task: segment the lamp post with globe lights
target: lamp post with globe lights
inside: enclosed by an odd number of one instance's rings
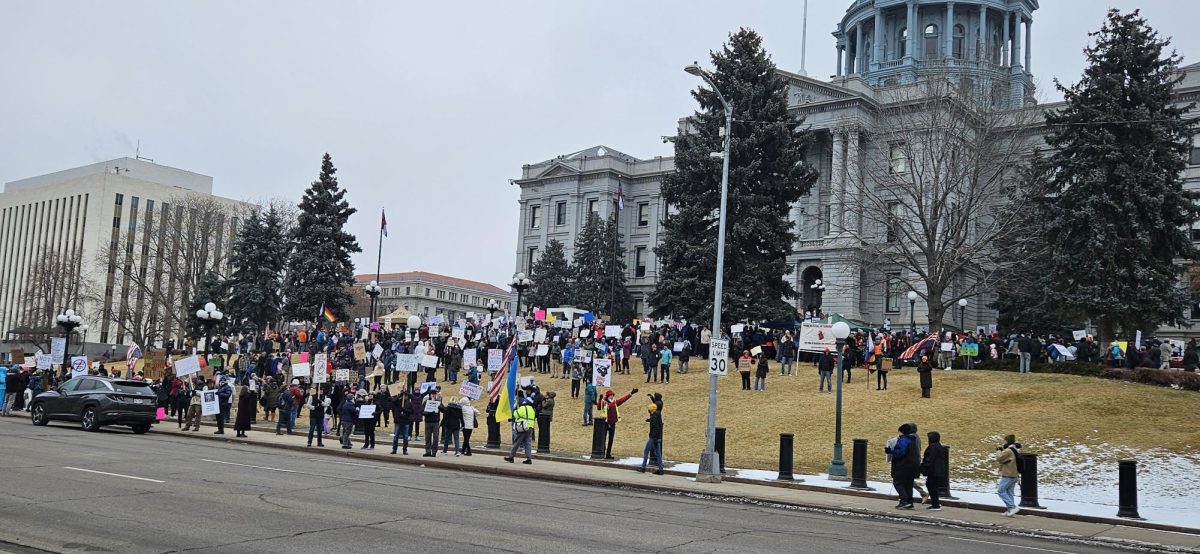
[[[214,326],[223,319],[223,313],[219,311],[214,303],[209,302],[204,305],[202,309],[197,310],[196,315],[197,318],[205,329],[206,350],[205,351],[206,357],[211,354],[211,331]]]
[[[364,291],[370,298],[369,319],[369,323],[375,322],[376,316],[377,298],[381,293],[381,289],[376,280],[373,280],[364,286]]]
[[[493,318],[496,311],[498,311],[500,307],[496,300],[491,299],[486,306],[490,317]]]
[[[843,346],[850,333],[850,329],[847,323],[840,321],[832,325],[832,332],[834,336],[837,353],[837,379],[835,433],[835,440],[833,448],[833,456],[828,471],[829,478],[836,480],[846,480],[847,472],[842,455],[842,392],[843,370]]]
[[[968,304],[967,299],[963,298],[958,301],[958,305],[960,309],[960,329],[964,334],[966,333],[965,324],[965,311]]]
[[[517,291],[517,300],[516,309],[514,313],[515,316],[521,313],[522,294],[531,287],[533,283],[523,272],[518,272],[509,284],[512,289]]]
[[[910,335],[915,336],[915,303],[919,295],[914,291],[910,291],[906,294],[910,304]]]
[[[83,318],[72,309],[68,309],[55,317],[55,324],[63,329],[65,339],[64,348],[64,356],[63,365],[65,366],[70,362],[66,359],[71,354],[69,349],[71,336],[75,329],[81,326]]]

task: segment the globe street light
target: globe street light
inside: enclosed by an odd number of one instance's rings
[[[211,331],[213,326],[223,319],[223,313],[219,311],[214,303],[207,302],[202,309],[197,310],[196,315],[197,318],[205,329],[206,357],[211,354]]]
[[[719,212],[712,328],[714,332],[721,335],[721,313],[726,224],[730,154],[732,131],[733,106],[716,85],[712,75],[699,66],[696,61],[685,67],[685,72],[702,78],[717,95],[723,107],[725,118],[725,128],[723,144],[720,205]],[[708,413],[707,414],[705,448],[701,454],[696,476],[697,482],[717,482],[721,480],[719,459],[715,449],[715,431],[718,375],[710,372]]]
[[[960,309],[960,328],[963,333],[966,333],[965,324],[965,310],[968,304],[967,299],[963,298],[958,301],[958,305]]]
[[[64,347],[64,354],[63,367],[67,366],[69,353],[70,338],[73,331],[82,324],[82,317],[76,314],[73,309],[68,309],[55,317],[55,324],[63,329],[65,338]]]
[[[486,306],[490,317],[494,318],[494,313],[499,310],[500,306],[496,301],[497,300],[491,299]]]
[[[850,328],[847,323],[840,321],[832,325],[832,332],[834,336],[837,352],[838,383],[836,397],[835,443],[833,449],[833,456],[828,471],[829,478],[836,480],[846,480],[847,470],[842,455],[842,444],[841,440],[842,428],[842,392],[843,370],[843,357],[842,352],[845,339],[850,335]]]
[[[818,278],[813,283],[810,288],[815,292],[816,298],[815,306],[818,311],[820,310],[823,300],[823,293],[826,289],[822,279]]]
[[[907,297],[910,303],[910,334],[915,336],[915,303],[917,299],[918,295],[915,291],[910,290],[907,294]]]
[[[509,285],[513,289],[517,291],[517,302],[515,315],[519,315],[521,312],[521,303],[523,292],[531,287],[533,283],[523,272],[518,272],[513,278]]]
[[[365,293],[370,297],[371,303],[370,302],[369,316],[370,322],[374,322],[376,318],[376,305],[377,298],[381,293],[381,289],[376,280],[373,280],[364,286]]]

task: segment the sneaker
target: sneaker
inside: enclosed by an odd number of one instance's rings
[[[527,459],[522,462],[522,463],[526,465],[530,465],[532,464],[532,460],[531,459]]]
[[[655,475],[664,475],[664,472],[661,470],[657,470],[652,473]]]
[[[928,506],[930,507],[926,507],[927,511],[940,511],[942,510],[940,506]]]
[[[1009,509],[1005,511],[1003,515],[1007,517],[1013,517],[1019,512],[1019,508],[1014,507]]]
[[[912,504],[906,504],[902,506],[901,505],[901,509],[910,510],[914,509],[914,505]]]
[[[461,453],[456,452],[454,455],[456,457],[462,456],[461,455]]]
[[[503,460],[509,463],[513,463],[514,462],[514,458],[510,457],[504,457]]]
[[[645,469],[644,467],[640,467],[635,470],[640,473],[645,473]]]

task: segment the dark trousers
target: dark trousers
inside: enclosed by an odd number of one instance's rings
[[[922,398],[930,398],[930,391],[931,389],[927,387],[922,387]]]
[[[615,436],[616,426],[616,422],[609,422],[607,425],[607,444],[605,456],[607,458],[611,458],[612,454],[611,452]]]
[[[571,398],[578,398],[580,393],[581,384],[581,380],[577,379],[573,379],[571,382],[571,387],[570,392]]]
[[[893,483],[899,497],[899,505],[912,505],[913,503],[914,478],[909,477],[907,478],[894,478]]]
[[[462,431],[463,435],[463,439],[462,446],[461,450],[463,455],[470,456],[472,451],[471,452],[470,442],[472,434],[474,429],[464,428]]]
[[[425,438],[425,447],[426,453],[432,456],[436,455],[438,444],[438,432],[439,426],[437,421],[426,421]]]
[[[877,371],[877,389],[887,389],[887,384],[888,372],[881,371]]]
[[[310,411],[309,431],[307,437],[307,444],[311,446],[315,434],[318,445],[323,445],[324,418],[319,416],[313,416]]]
[[[845,378],[845,383],[850,383],[851,381],[852,371],[851,372],[852,368],[850,365],[847,365],[844,370]]]
[[[369,418],[365,420],[363,428],[364,436],[363,448],[373,448],[375,445],[375,434],[376,424],[374,418]]]
[[[935,508],[940,507],[939,489],[943,478],[939,477],[931,476],[926,479],[926,486],[930,499],[930,506]]]
[[[217,430],[218,433],[223,433],[224,429],[225,419],[225,414],[228,413],[229,408],[229,404],[225,403],[221,403],[219,406],[219,411],[216,416]]]
[[[670,377],[670,364],[660,364],[660,370],[662,381],[663,382],[669,383]]]
[[[741,372],[742,390],[751,390],[750,379],[750,373],[746,372]]]

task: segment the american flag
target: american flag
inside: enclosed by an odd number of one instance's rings
[[[912,345],[901,354],[900,359],[905,360],[911,360],[916,358],[924,351],[933,347],[936,343],[936,337],[932,336],[927,336],[926,338]]]
[[[504,355],[503,361],[500,368],[492,380],[492,387],[488,392],[489,402],[495,402],[499,396],[504,384],[507,380],[507,375],[512,361],[516,355],[518,342],[518,337],[514,335],[507,350]]]
[[[129,372],[132,372],[137,363],[142,357],[142,350],[136,343],[131,341],[128,346],[128,349],[126,355]]]
[[[625,195],[623,191],[623,183],[620,181],[618,181],[618,189],[617,193],[618,209],[623,211],[624,203],[624,199]]]

